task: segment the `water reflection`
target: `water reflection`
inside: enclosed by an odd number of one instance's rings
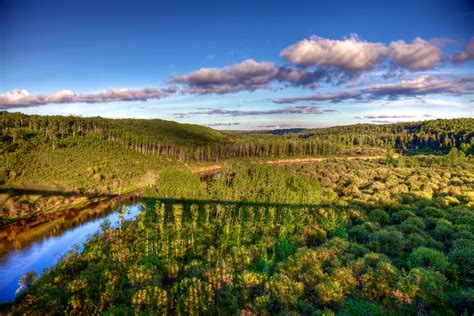
[[[62,257],[76,245],[81,249],[84,243],[90,236],[98,231],[102,223],[107,220],[114,226],[120,225],[125,221],[134,219],[141,210],[141,205],[137,203],[128,206],[114,207],[110,203],[100,203],[86,209],[68,211],[59,216],[55,214],[30,222],[12,224],[1,230],[0,235],[0,302],[12,301],[15,296],[15,291],[18,287],[19,278],[28,271],[35,271],[38,276],[47,268],[54,266],[58,261]]]

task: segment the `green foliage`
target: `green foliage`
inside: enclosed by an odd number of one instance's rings
[[[293,247],[290,240],[284,236],[280,236],[277,241],[275,248],[274,255],[274,261],[278,262],[284,260],[290,256],[293,252]]]
[[[368,226],[366,222],[363,224],[357,225],[350,228],[348,234],[349,232],[349,237],[359,243],[366,243],[370,234],[372,231],[369,224]]]
[[[375,315],[424,314],[435,315],[473,313],[473,219],[472,162],[467,157],[462,166],[438,165],[432,157],[403,157],[406,166],[397,168],[378,160],[327,160],[309,164],[270,166],[229,162],[220,173],[206,178],[205,182],[186,168],[157,168],[150,194],[143,202],[143,211],[134,222],[127,222],[119,230],[108,227],[88,242],[82,253],[70,255],[26,289],[12,306],[4,306],[2,312],[16,314],[40,313],[105,314],[254,314]],[[454,128],[439,122],[385,127],[376,130],[409,151],[413,140],[406,129],[414,128],[418,144],[424,143],[423,135],[429,135],[426,145],[442,152],[458,142],[450,137],[437,141],[430,141],[431,132],[451,133]],[[343,137],[359,134],[358,142],[380,144],[371,131],[362,126],[357,129],[347,128]],[[105,184],[109,178],[108,169],[98,162],[83,169],[88,178],[100,173]],[[131,161],[149,166],[143,155],[132,152]],[[67,150],[69,145],[59,148],[59,141],[54,152]],[[419,167],[412,167],[411,158],[419,162]],[[463,121],[454,129],[469,125]],[[118,155],[124,149],[116,144]]]
[[[474,119],[470,118],[463,119],[443,120],[435,120],[419,122],[413,122],[381,125],[365,124],[361,124],[318,129],[306,130],[296,134],[307,139],[315,138],[320,139],[327,139],[335,141],[342,142],[344,146],[359,145],[379,146],[392,148],[411,153],[446,153],[452,148],[462,149],[468,154],[472,152],[472,144],[474,125]]]
[[[351,298],[346,301],[338,315],[345,316],[380,316],[385,315],[382,306],[378,303],[362,298]]]
[[[18,113],[0,112],[0,125],[2,132],[0,136],[0,153],[13,151],[30,146],[33,141],[47,142],[53,149],[64,146],[69,146],[67,138],[78,138],[93,134],[108,142],[114,142],[125,148],[147,155],[163,155],[189,161],[214,161],[222,159],[259,157],[265,158],[324,155],[331,155],[345,153],[356,153],[361,149],[367,152],[383,153],[387,147],[412,153],[446,153],[451,149],[459,149],[469,155],[472,150],[474,119],[437,120],[413,123],[404,123],[385,125],[360,124],[348,126],[308,130],[281,135],[257,132],[253,133],[240,132],[222,133],[207,127],[161,120],[118,119],[90,118],[26,115]],[[400,156],[388,162],[399,168],[406,166],[418,168],[417,161]],[[440,163],[453,164],[456,157]]]
[[[446,284],[446,279],[443,275],[436,271],[426,270],[422,268],[413,268],[406,275],[402,276],[397,285],[394,295],[401,303],[413,305],[416,309],[418,313],[422,313],[427,308],[433,308],[438,309],[443,308],[446,301],[446,295],[444,291]]]
[[[209,189],[212,198],[234,201],[244,201],[301,204],[319,204],[322,199],[322,190],[319,182],[306,177],[302,177],[294,174],[287,170],[281,168],[271,167],[259,164],[253,165],[245,164],[241,164],[229,170],[224,169],[217,179],[211,183]]]
[[[465,282],[468,283],[474,281],[474,240],[470,239],[459,239],[453,242],[453,246],[449,254],[450,260],[457,265],[460,272],[463,277]]]
[[[416,217],[410,217],[405,220],[398,226],[400,231],[401,231],[406,234],[422,232],[425,230],[426,224],[425,226],[425,222],[422,218]]]
[[[471,285],[471,287],[462,287],[455,290],[449,293],[449,299],[451,303],[455,308],[456,312],[459,314],[463,314],[471,315],[474,311],[474,289]]]
[[[441,252],[434,249],[423,247],[419,247],[412,252],[409,257],[408,264],[410,268],[419,268],[432,269],[441,272],[445,272],[448,267],[449,263],[447,257]]]
[[[383,229],[370,234],[369,239],[368,245],[371,250],[382,253],[394,257],[400,254],[404,245],[403,235],[400,231]]]
[[[183,198],[194,199],[201,198],[206,194],[202,183],[198,175],[182,168],[171,167],[163,170],[158,174],[154,192],[153,192],[156,196],[164,198],[174,198],[179,199]]]
[[[276,274],[270,278],[267,284],[266,283],[266,288],[269,292],[271,296],[274,300],[274,305],[273,309],[285,311],[291,310],[298,300],[303,294],[304,288],[304,284],[300,282],[295,281],[282,274]]]
[[[459,150],[456,148],[451,148],[447,155],[443,156],[437,160],[440,165],[447,166],[456,166],[461,164],[465,162],[466,160],[466,156],[464,152]]]
[[[347,229],[344,220],[341,216],[341,214],[336,211],[332,209],[320,209],[321,219],[321,227],[328,233],[328,237],[345,237]]]
[[[77,201],[71,201],[61,193],[69,194],[72,198],[76,196],[85,198],[96,195],[125,193],[154,184],[157,171],[170,164],[162,158],[154,156],[148,156],[124,149],[117,144],[104,142],[93,135],[73,139],[69,145],[62,147],[57,147],[53,150],[45,143],[31,143],[25,148],[0,154],[0,176],[4,179],[6,188],[25,188],[47,193],[51,191],[53,193],[41,197],[31,194],[4,196],[0,196],[0,216],[5,218],[21,216],[27,216],[33,212],[38,213],[49,211],[59,204],[65,206]],[[28,203],[21,203],[23,198]],[[33,148],[29,148],[30,144]]]

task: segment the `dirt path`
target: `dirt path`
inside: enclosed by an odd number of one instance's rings
[[[298,163],[303,164],[317,162],[334,159],[337,160],[374,160],[383,159],[385,156],[354,156],[350,157],[323,157],[301,158],[279,159],[274,160],[260,161],[255,162],[258,163],[264,163],[270,165],[278,165],[293,164]],[[203,175],[216,173],[220,171],[223,166],[217,164],[213,165],[200,167],[195,170],[198,173]]]
[[[355,156],[351,157],[329,157],[307,158],[303,158],[285,159],[281,159],[265,161],[266,164],[273,165],[291,164],[296,163],[307,163],[318,162],[332,159],[339,160],[376,160],[384,158],[383,156]]]

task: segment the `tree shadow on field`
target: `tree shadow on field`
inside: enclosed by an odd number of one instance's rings
[[[99,193],[95,193],[83,192],[78,190],[74,191],[69,191],[47,190],[27,189],[21,188],[0,188],[0,194],[7,194],[11,196],[30,195],[38,195],[44,197],[58,196],[67,197],[83,196],[90,197],[112,198],[118,196],[117,194]]]

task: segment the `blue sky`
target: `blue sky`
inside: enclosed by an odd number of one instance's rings
[[[471,1],[256,1],[147,1],[5,0],[0,2],[0,109],[27,113],[117,117],[157,118],[208,125],[220,129],[254,129],[292,127],[317,127],[370,122],[381,123],[426,119],[474,116],[474,39],[474,6]]]

